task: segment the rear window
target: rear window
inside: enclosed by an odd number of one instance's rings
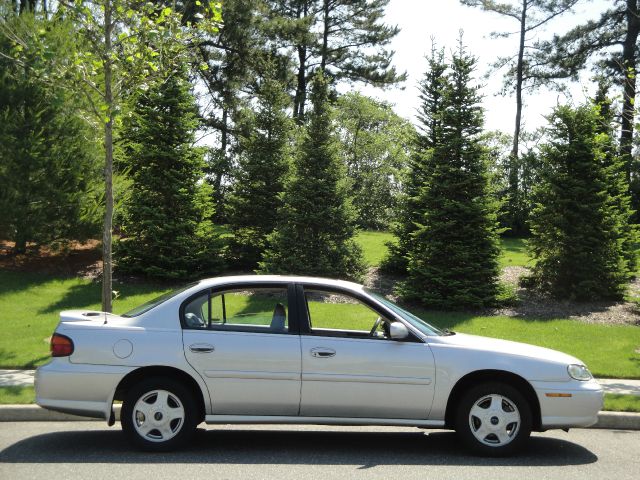
[[[139,306],[138,306],[122,315],[122,317],[135,317],[141,315],[179,294],[197,285],[200,282],[195,282],[172,291],[168,292],[145,303]]]

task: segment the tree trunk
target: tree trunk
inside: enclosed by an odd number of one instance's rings
[[[329,15],[330,11],[329,6],[329,0],[323,0],[323,37],[321,55],[321,63],[320,67],[323,74],[326,72],[326,66],[328,51],[328,45],[329,23]]]
[[[625,169],[627,182],[631,181],[634,117],[635,112],[634,108],[636,84],[636,44],[640,31],[640,21],[638,17],[639,12],[636,0],[627,0],[627,7],[626,11],[627,27],[626,33],[623,45],[622,64],[622,74],[624,79],[623,104],[621,123],[620,146],[620,153],[625,163]]]
[[[112,312],[112,231],[113,209],[113,187],[112,183],[113,169],[113,121],[112,66],[110,57],[112,48],[111,37],[113,27],[111,23],[112,7],[110,0],[105,1],[105,55],[103,60],[104,64],[105,102],[107,106],[108,118],[104,128],[105,142],[105,211],[103,237],[103,272],[102,295],[102,310],[106,312]]]
[[[302,124],[304,120],[306,97],[307,80],[306,71],[307,65],[306,67],[307,45],[298,45],[297,50],[299,61],[299,65],[297,75],[297,82],[296,91],[294,99],[294,104],[293,117],[298,124]],[[306,17],[308,12],[308,6],[306,2],[303,2],[303,4],[298,10],[297,17],[299,19]]]
[[[520,32],[518,58],[516,69],[516,111],[512,150],[509,159],[509,192],[510,214],[512,218],[512,227],[519,231],[520,227],[517,217],[519,190],[519,138],[521,130],[522,103],[523,65],[525,43],[527,12],[527,0],[523,0],[520,22]]]
[[[302,46],[298,46],[299,66],[297,76],[297,83],[294,101],[294,109],[293,116],[297,123],[302,124],[304,120],[306,97],[306,47]]]
[[[25,235],[23,234],[25,233],[20,230],[19,229],[16,233],[15,241],[15,245],[13,250],[14,254],[22,254],[26,253],[27,240]]]
[[[222,118],[221,141],[219,151],[219,159],[213,182],[213,199],[215,207],[214,218],[216,221],[224,223],[225,219],[225,213],[222,208],[224,201],[222,193],[222,179],[229,167],[227,161],[227,152],[229,139],[228,122],[228,107],[225,99],[223,103]]]

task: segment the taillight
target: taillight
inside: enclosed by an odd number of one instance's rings
[[[74,349],[74,345],[72,340],[67,336],[56,333],[55,332],[51,338],[50,345],[50,350],[53,357],[62,357],[69,356],[73,353]]]

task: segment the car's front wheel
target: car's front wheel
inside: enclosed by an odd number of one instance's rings
[[[124,433],[136,447],[149,451],[166,451],[178,448],[186,443],[192,435],[197,425],[197,406],[190,391],[180,383],[171,379],[151,378],[141,382],[130,389],[123,403],[121,414],[121,422]]]
[[[532,426],[532,418],[531,409],[527,401],[520,391],[510,385],[501,383],[485,383],[470,389],[464,393],[458,405],[456,420],[456,429],[457,433],[464,443],[474,451],[483,455],[500,456],[512,454],[523,447],[530,435]]]

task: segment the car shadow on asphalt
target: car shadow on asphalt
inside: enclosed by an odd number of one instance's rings
[[[232,430],[198,429],[192,443],[181,451],[159,454],[139,452],[131,449],[121,431],[109,430],[74,431],[49,433],[30,437],[17,442],[0,452],[0,463],[130,463],[187,464],[191,463],[208,464],[357,465],[362,469],[383,465],[463,465],[551,466],[582,465],[596,462],[598,458],[594,453],[577,444],[561,439],[532,436],[526,450],[514,457],[502,458],[485,458],[471,455],[463,449],[453,432],[392,431],[388,432],[365,432],[262,429]]]

